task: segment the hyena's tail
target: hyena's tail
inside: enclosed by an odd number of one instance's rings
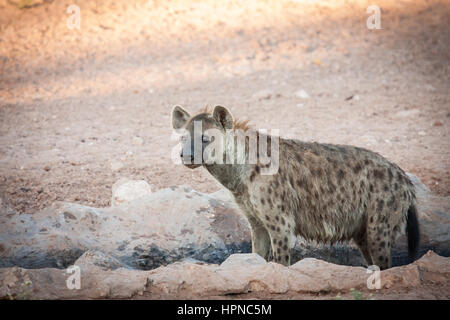
[[[407,232],[408,246],[408,253],[410,262],[413,262],[417,257],[419,247],[420,237],[419,229],[419,225],[417,217],[417,210],[415,204],[411,204],[408,210],[407,222],[407,226],[406,230]]]

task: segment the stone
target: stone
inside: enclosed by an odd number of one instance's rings
[[[121,179],[115,183],[112,187],[112,193],[111,206],[115,206],[138,199],[144,197],[151,195],[151,187],[146,181],[142,180],[135,180]]]
[[[261,90],[257,92],[255,92],[252,96],[252,98],[258,100],[267,100],[274,96],[274,93],[272,91],[268,90]]]
[[[210,263],[222,263],[230,254],[251,251],[250,234],[248,224],[244,217],[235,210],[235,205],[196,191],[186,185],[159,190],[109,208],[95,208],[72,203],[57,202],[52,206],[33,214],[13,214],[2,206],[0,216],[0,245],[2,249],[2,257],[0,267],[20,266],[26,268],[65,268],[72,264],[84,253],[89,250],[97,250],[116,259],[126,267],[139,269],[151,269],[181,260],[187,257]]]
[[[308,99],[309,97],[309,95],[305,90],[301,89],[302,90],[298,90],[295,94],[296,97],[302,99]]]
[[[135,270],[124,268],[112,269],[99,267],[96,260],[84,255],[80,276],[79,287],[71,288],[68,284],[73,274],[69,270],[51,268],[35,269],[25,269],[18,267],[0,268],[0,299],[209,299],[214,298],[225,299],[231,296],[243,299],[274,297],[278,299],[316,298],[320,296],[333,300],[338,292],[342,294],[356,292],[365,297],[375,294],[381,297],[394,293],[396,299],[410,299],[412,291],[418,297],[425,296],[430,299],[449,299],[450,258],[441,257],[430,251],[419,260],[411,264],[382,271],[378,274],[380,287],[371,289],[367,286],[372,274],[362,267],[342,266],[311,258],[304,259],[289,267],[271,262],[263,261],[255,255],[234,255],[229,259],[233,263],[215,264],[201,264],[189,262],[178,262],[149,271]]]

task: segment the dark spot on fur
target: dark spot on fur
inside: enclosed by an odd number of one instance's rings
[[[383,189],[386,193],[389,189],[389,188],[387,184],[384,184],[384,187]]]
[[[281,221],[282,225],[285,225],[285,221],[283,217],[281,217]]]
[[[261,204],[265,205],[263,204],[265,204],[265,200],[261,198],[260,202],[261,200]]]
[[[270,217],[266,215],[265,217],[267,221],[270,221]]]
[[[392,170],[390,167],[388,170],[388,174],[389,182],[391,183],[393,179],[393,175]]]
[[[288,248],[286,244],[283,246],[283,250],[287,250]]]
[[[364,181],[360,181],[360,189],[363,190],[365,186]]]
[[[354,173],[357,174],[362,170],[362,167],[360,163],[357,163],[355,167],[353,169]]]
[[[373,217],[370,217],[370,223],[373,223]]]
[[[303,162],[302,161],[302,159],[300,155],[298,154],[296,154],[296,158],[299,163]]]
[[[373,192],[374,191],[374,187],[373,184],[370,184],[369,187],[370,192]]]
[[[338,180],[339,179],[341,180],[345,178],[345,172],[341,169],[339,169],[337,173]]]
[[[376,169],[374,170],[373,171],[373,176],[377,179],[382,180],[380,179],[384,179],[384,172],[380,169]]]
[[[397,209],[396,200],[395,196],[393,194],[387,204],[388,206],[389,207],[395,211]]]
[[[381,243],[380,241],[380,246],[383,247],[385,246],[385,242],[383,240]]]
[[[384,207],[384,200],[380,199],[379,198],[377,205],[377,212],[380,213],[381,213]]]

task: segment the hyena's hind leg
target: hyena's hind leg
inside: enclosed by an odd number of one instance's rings
[[[372,264],[376,265],[382,270],[390,268],[392,265],[392,259],[391,252],[393,243],[392,238],[392,232],[389,223],[382,221],[378,221],[378,223],[374,224],[368,226],[367,231],[367,237],[368,247],[370,254],[372,258]]]
[[[266,228],[262,222],[256,217],[251,216],[247,218],[251,226],[252,246],[252,253],[256,253],[262,257],[268,262],[270,258],[271,248],[271,243],[269,234]]]
[[[293,246],[295,241],[295,237],[292,229],[294,225],[294,222],[286,216],[276,215],[275,214],[274,218],[267,217],[265,223],[267,229],[269,233],[272,249],[273,257],[273,261],[281,264],[287,266],[289,266],[291,262],[291,249]]]

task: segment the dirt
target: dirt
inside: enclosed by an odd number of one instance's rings
[[[378,152],[420,178],[434,193],[450,196],[449,135],[450,107],[450,1],[376,1],[381,10],[381,29],[369,30],[366,25],[368,1],[335,2],[331,1],[122,1],[33,1],[30,8],[19,8],[22,1],[0,1],[0,199],[18,212],[34,212],[60,200],[101,207],[110,205],[111,185],[121,177],[147,180],[154,190],[173,185],[188,184],[197,190],[211,192],[221,188],[203,169],[189,170],[172,162],[171,157],[177,142],[171,138],[170,113],[173,105],[179,104],[194,112],[207,105],[221,104],[230,108],[237,118],[249,119],[253,128],[280,129],[280,135],[310,141],[357,145]],[[70,30],[67,25],[67,7],[75,3],[80,9],[82,28]],[[301,98],[295,94],[303,89],[309,97]]]

